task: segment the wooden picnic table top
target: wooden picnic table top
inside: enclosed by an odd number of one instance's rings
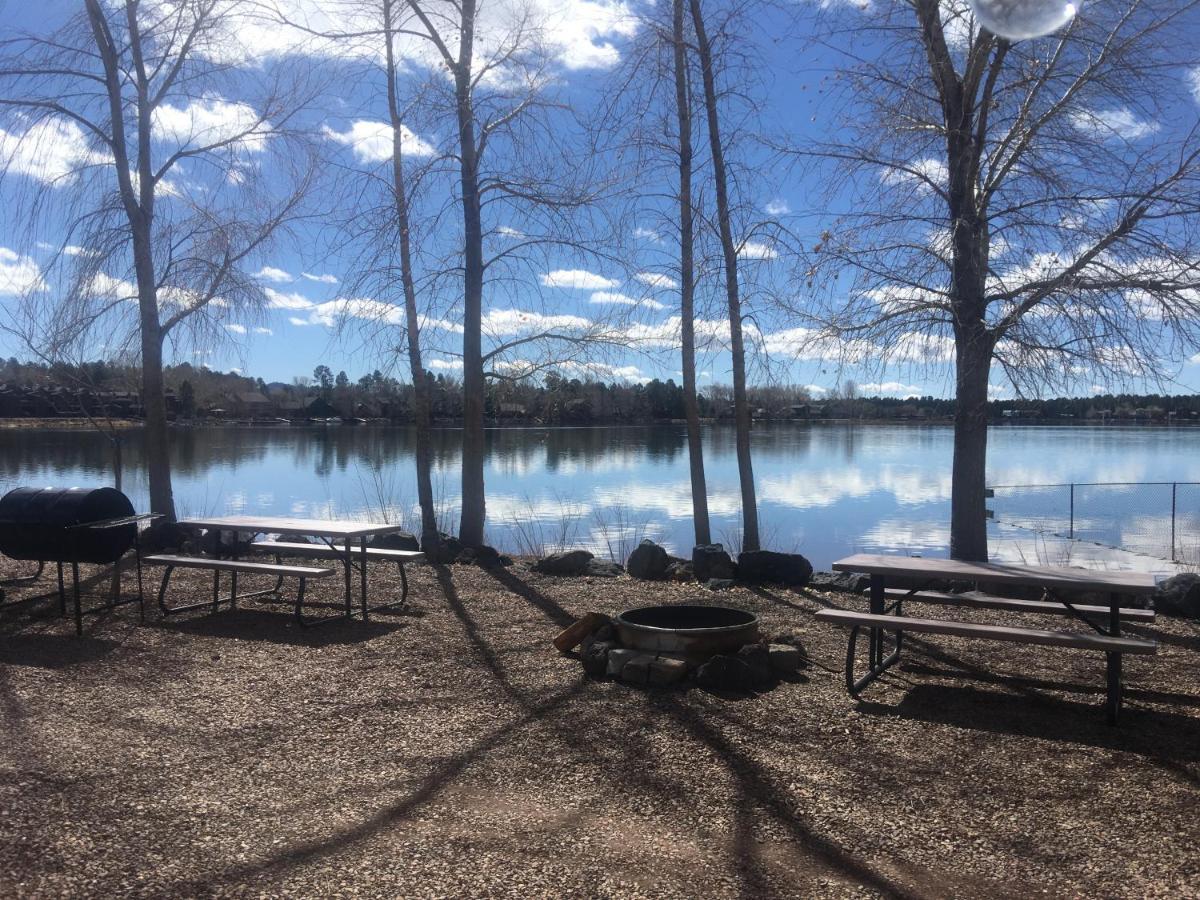
[[[948,578],[957,580],[1028,585],[1083,591],[1103,591],[1134,595],[1150,595],[1156,592],[1155,576],[1148,573],[1034,566],[994,563],[977,563],[946,559],[877,554],[856,554],[833,563],[833,570],[874,574]]]
[[[333,538],[356,538],[391,533],[403,530],[401,525],[375,522],[344,520],[312,519],[292,517],[234,515],[230,516],[189,518],[181,520],[178,524],[185,527],[243,531],[258,533],[285,533],[323,536]]]

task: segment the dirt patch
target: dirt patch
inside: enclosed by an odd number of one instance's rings
[[[284,607],[248,603],[240,610],[162,618],[152,606],[142,627],[132,606],[92,620],[79,640],[69,619],[30,617],[57,611],[52,601],[0,614],[0,894],[7,896],[714,896],[1049,895],[1182,896],[1200,879],[1198,800],[1200,788],[1200,627],[1169,618],[1135,631],[1163,642],[1157,657],[1126,657],[1128,695],[1122,728],[1104,726],[1102,655],[913,636],[903,662],[855,703],[843,691],[844,634],[811,619],[826,604],[858,608],[865,601],[847,595],[736,589],[719,594],[719,603],[753,610],[767,633],[795,632],[812,662],[800,677],[759,695],[726,697],[696,689],[649,691],[583,677],[578,662],[549,648],[563,624],[592,609],[611,614],[634,605],[715,599],[698,586],[536,575],[519,565],[499,573],[468,566],[412,567],[412,609],[312,630],[299,630]],[[180,571],[174,577],[175,602],[208,596],[208,577]],[[388,566],[372,572],[377,597],[397,588]],[[977,621],[1021,621],[1011,614],[972,616]],[[312,587],[333,602],[340,584]]]

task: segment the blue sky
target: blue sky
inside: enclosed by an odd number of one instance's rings
[[[178,348],[172,357],[285,381],[325,364],[354,378],[393,362],[402,376],[406,362],[385,350],[387,331],[374,325],[395,319],[391,298],[363,274],[364,249],[347,236],[374,173],[386,162],[391,133],[383,124],[383,86],[370,58],[295,32],[242,22],[219,50],[236,67],[219,95],[211,93],[169,107],[157,124],[160,141],[187,141],[203,130],[224,128],[249,115],[265,81],[283,71],[320,88],[294,123],[321,154],[322,179],[304,218],[246,263],[246,273],[265,289],[269,304],[261,316],[223,320],[220,341]],[[485,325],[501,342],[535,329],[586,330],[601,321],[622,339],[595,359],[571,361],[565,371],[612,379],[679,378],[672,311],[677,299],[672,271],[671,212],[648,179],[640,209],[609,209],[575,226],[590,250],[538,250],[504,269],[485,300]],[[779,165],[765,151],[747,145],[742,152],[742,262],[753,319],[747,326],[760,351],[751,379],[812,385],[815,392],[853,378],[863,393],[949,395],[953,385],[943,351],[927,365],[897,364],[885,370],[837,363],[828,353],[793,358],[794,323],[759,299],[770,288],[803,307],[805,290],[785,241],[774,239],[771,222],[783,223],[809,245],[820,239],[826,173]],[[798,2],[791,8],[764,8],[744,35],[758,74],[746,87],[761,101],[759,127],[796,143],[819,138],[838,126],[826,86],[841,50],[874,53],[867,39],[844,33],[832,50],[810,43],[819,7]],[[0,156],[9,159],[0,194],[0,305],[13,305],[20,290],[58,284],[46,269],[61,247],[69,257],[88,253],[49,221],[35,234],[12,214],[32,188],[58,178],[57,192],[71,191],[71,168],[88,164],[92,150],[64,124],[32,136],[19,114],[0,110]],[[554,94],[583,119],[596,116],[598,96],[616,79],[642,32],[636,0],[532,0],[544,24]],[[1136,145],[1195,121],[1200,100],[1200,75],[1178,66],[1178,121],[1153,121],[1126,107],[1099,110],[1104,126]],[[417,201],[418,239],[428,269],[451,252],[457,236],[444,202],[453,171],[433,164],[429,190]],[[457,322],[453,286],[444,278],[429,281],[430,369],[453,374]],[[700,361],[701,383],[730,381],[718,282],[710,278],[702,287],[700,335],[711,340]],[[79,5],[61,0],[36,5],[0,0],[0,32],[45,31]],[[453,139],[453,120],[431,113],[416,117],[404,144],[415,166],[429,164]],[[503,253],[546,224],[524,218],[520,205],[498,204],[485,213],[490,252]],[[559,164],[569,167],[587,148],[572,118],[557,112],[548,119],[549,142],[513,165],[538,162],[538,153],[560,152]],[[346,21],[337,0],[274,0],[281,9],[320,30]],[[286,142],[269,134],[245,145],[241,165],[263,169],[278,162]],[[184,166],[162,205],[216,190],[199,168]],[[1200,354],[1163,349],[1177,355],[1178,383],[1167,389],[1186,393],[1200,388]],[[406,45],[413,85],[428,79],[428,49]],[[869,20],[888,4],[874,4],[860,12],[836,7],[840,14]],[[119,292],[129,273],[107,270],[108,283]],[[22,355],[11,339],[0,336],[0,353]],[[1013,391],[996,372],[995,396],[1011,396]],[[1075,392],[1094,390],[1089,373],[1080,373]],[[504,7],[484,2],[483,8],[501,19]],[[664,166],[658,176],[669,186],[672,170]],[[534,362],[513,351],[508,362]],[[704,131],[696,130],[697,150],[703,150]],[[236,198],[237,184],[219,187]],[[265,184],[283,180],[266,171]]]

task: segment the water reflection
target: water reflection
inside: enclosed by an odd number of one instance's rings
[[[948,540],[952,432],[947,426],[784,425],[755,427],[753,447],[763,531],[774,548],[801,550],[822,566],[854,550],[944,554]],[[660,538],[678,553],[691,546],[691,504],[683,426],[582,429],[509,429],[488,431],[489,540],[514,549],[534,530],[547,539],[563,532],[567,519],[577,540],[598,549],[645,534]],[[386,516],[415,525],[414,431],[405,427],[182,428],[173,434],[172,451],[177,502],[183,514],[231,513]],[[1200,481],[1200,429],[1000,428],[992,429],[988,482],[999,485],[1101,481]],[[0,485],[108,483],[112,450],[97,432],[12,429],[0,432]],[[1092,530],[1143,546],[1161,538],[1169,511],[1155,494],[1080,510],[1076,531]],[[719,426],[705,429],[707,475],[714,535],[737,533],[739,498],[733,428]],[[461,431],[437,428],[433,433],[434,489],[444,523],[453,523],[457,513]],[[141,435],[134,431],[124,440],[125,486],[139,507],[147,498]],[[1176,525],[1185,541],[1200,549],[1200,492],[1180,498]],[[1005,537],[996,526],[993,547],[1006,558],[1034,552],[1042,536]],[[1027,536],[1031,519],[1063,518],[1061,496],[1047,494],[1042,505],[1025,508]],[[999,491],[994,505],[1000,520],[1020,513]]]

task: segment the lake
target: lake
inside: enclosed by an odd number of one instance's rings
[[[948,536],[952,434],[950,426],[779,423],[755,428],[753,448],[764,547],[805,553],[820,569],[849,552],[864,551],[946,555]],[[534,552],[563,545],[587,546],[599,555],[623,557],[644,535],[662,541],[673,551],[687,554],[693,542],[685,430],[681,424],[639,427],[499,429],[490,431],[486,474],[490,542],[509,551]],[[390,426],[238,427],[177,428],[172,435],[174,486],[179,515],[251,513],[338,517],[367,516],[414,523],[413,430]],[[1169,569],[1172,492],[1175,500],[1176,556],[1200,552],[1200,486],[1076,487],[1073,508],[1069,487],[996,490],[991,550],[1001,559],[1052,564],[1101,557],[1109,564],[1153,570]],[[1200,482],[1200,428],[997,426],[991,430],[988,476],[991,485],[1066,485],[1072,482]],[[94,431],[18,428],[0,431],[0,486],[111,484],[107,441]],[[739,502],[733,428],[716,424],[705,429],[705,453],[713,537],[736,550]],[[460,431],[436,428],[434,482],[445,523],[453,529],[457,516]],[[139,431],[127,435],[125,489],[140,510],[148,499]],[[1142,553],[1114,556],[1097,545],[1123,546]],[[1051,531],[1084,539],[1065,543]]]

